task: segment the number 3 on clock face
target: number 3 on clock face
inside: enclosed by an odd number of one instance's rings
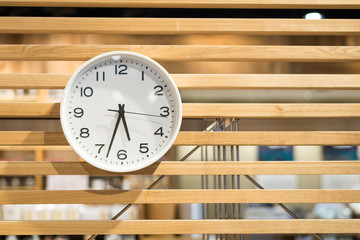
[[[181,97],[175,84],[169,73],[155,61],[145,56],[131,52],[108,52],[95,57],[84,64],[72,75],[65,89],[61,104],[61,124],[66,138],[71,146],[79,156],[96,167],[109,171],[120,172],[134,171],[148,166],[162,157],[174,143],[180,128],[182,116]]]

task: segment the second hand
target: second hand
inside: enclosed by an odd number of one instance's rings
[[[158,117],[163,118],[167,116],[156,115],[152,114],[141,113],[133,112],[125,111],[125,113],[139,115],[147,116]],[[119,110],[108,109],[108,111],[112,111],[116,112]]]

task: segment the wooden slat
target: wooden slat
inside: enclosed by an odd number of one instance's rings
[[[73,235],[96,234],[198,234],[202,233],[207,234],[224,234],[228,233],[253,234],[271,234],[275,233],[284,234],[335,233],[360,233],[360,219],[330,219],[324,220],[320,219],[312,220],[308,219],[304,220],[295,219],[297,220],[131,220],[113,221],[107,220],[103,221],[99,220],[88,221],[66,221],[62,220],[58,221],[0,221],[0,235],[7,235]]]
[[[119,50],[138,52],[156,60],[167,61],[256,61],[315,62],[337,62],[360,61],[360,46],[265,46],[261,45],[259,46],[251,45],[247,46],[201,45],[23,45],[19,44],[17,45],[0,45],[0,60],[12,60],[16,61],[21,60],[40,60],[87,60],[95,56],[106,52]]]
[[[360,89],[360,75],[352,74],[172,74],[173,77],[179,89],[208,89],[212,90],[227,89],[294,89],[342,89],[346,90],[355,89]]]
[[[0,33],[11,34],[9,33],[24,34],[87,33],[126,34],[226,34],[245,34],[268,35],[358,35],[360,31],[360,20],[356,19],[326,19],[313,21],[302,19],[234,19],[188,18],[87,18],[27,17],[0,17]]]
[[[0,191],[0,204],[126,204],[130,203],[135,204],[186,203],[281,203],[360,203],[360,190],[259,190],[250,190],[54,190],[50,191],[44,190],[7,190]]]
[[[356,118],[360,117],[360,104],[353,103],[345,104],[229,104],[211,103],[212,104],[201,103],[197,104],[183,103],[183,118],[225,118],[229,117],[250,118]],[[18,102],[0,102],[0,118],[60,118],[60,103],[40,103]]]
[[[247,132],[181,132],[175,142],[176,145],[251,145],[282,145],[286,146],[291,145],[360,145],[360,132],[356,131],[263,131],[249,131]]]
[[[304,9],[360,9],[360,3],[356,0],[325,0],[321,1],[307,0],[295,0],[291,1],[287,0],[264,0],[260,1],[256,0],[237,0],[233,1],[215,0],[204,0],[200,1],[184,0],[153,0],[149,1],[139,0],[92,0],[93,1],[86,0],[46,0],[0,0],[0,6],[17,6],[21,7],[28,6],[40,7],[38,6],[55,7],[130,7],[153,8],[256,8],[283,9],[281,8]]]
[[[352,90],[356,90],[360,89],[360,75],[356,74],[171,74],[179,89],[206,89],[210,90],[229,89],[290,89],[294,90],[301,89]],[[63,89],[70,78],[71,74],[0,74],[0,89]]]
[[[36,149],[39,149],[39,147],[29,146],[0,146],[0,151],[36,151]],[[42,148],[41,146],[41,150],[46,151],[73,151],[71,147],[69,146],[43,146]],[[1,160],[0,162],[1,164]]]
[[[5,103],[0,101],[0,118],[60,118],[60,103],[41,103],[21,102],[9,102]]]
[[[32,131],[0,131],[0,145],[7,146],[17,146],[21,145],[24,146],[28,145],[35,146],[41,146],[45,145],[49,146],[54,145],[69,145],[62,132],[52,132]]]
[[[319,118],[328,117],[332,118],[347,117],[360,117],[360,104],[218,104],[211,104],[199,103],[197,104],[183,104],[183,117],[188,118],[219,118],[217,117],[225,118],[229,117],[252,118]]]
[[[199,145],[285,145],[355,145],[360,145],[360,131],[256,131],[234,132],[203,132],[181,131],[175,141],[174,145],[190,146]],[[0,145],[6,146],[27,145],[37,146],[50,145],[68,145],[68,144],[62,132],[21,131],[0,131]]]
[[[128,173],[116,173],[108,172],[92,166],[86,162],[0,162],[0,176],[13,175],[21,176],[34,175],[90,175],[95,176],[118,175],[318,175],[325,174],[329,175],[346,174],[360,174],[360,161],[322,161],[300,162],[296,161],[286,162],[268,162],[264,161],[258,162],[247,162],[243,161],[239,162],[199,162],[195,161],[187,162],[181,162],[165,161],[157,162],[144,169]]]
[[[20,89],[18,88],[25,89],[63,89],[67,83],[70,78],[71,74],[44,74],[38,73],[36,74],[0,74],[0,89]]]

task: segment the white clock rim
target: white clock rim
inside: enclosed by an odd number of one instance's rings
[[[161,159],[169,150],[173,145],[175,141],[180,130],[181,125],[182,121],[182,105],[181,96],[175,82],[172,77],[167,71],[164,67],[162,67],[159,63],[147,56],[140,54],[136,52],[124,51],[111,51],[96,56],[90,59],[84,63],[73,73],[65,87],[61,101],[60,108],[60,120],[61,124],[65,137],[72,148],[79,156],[87,162],[96,167],[103,170],[111,172],[131,172],[135,171],[140,170],[149,166]],[[133,58],[138,59],[143,62],[149,62],[151,66],[157,68],[156,70],[165,75],[171,84],[174,91],[176,104],[178,109],[178,115],[176,121],[177,123],[173,130],[174,131],[171,137],[168,142],[167,146],[156,155],[157,157],[149,161],[144,162],[131,167],[120,165],[124,168],[120,169],[114,168],[108,165],[103,165],[98,161],[96,161],[92,158],[88,159],[88,156],[78,149],[79,147],[72,136],[68,123],[68,119],[66,117],[66,109],[67,105],[65,101],[70,93],[71,86],[77,77],[82,74],[83,70],[96,64],[101,61],[105,60],[114,55],[120,55],[125,57],[129,57]]]

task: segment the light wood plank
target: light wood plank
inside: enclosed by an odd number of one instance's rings
[[[175,141],[174,145],[190,146],[203,145],[211,146],[216,145],[282,145],[286,146],[291,145],[360,145],[360,131],[256,131],[234,132],[203,132],[181,131]],[[68,145],[68,144],[62,132],[21,131],[0,131],[0,145],[6,146],[29,145],[33,146],[54,145]]]
[[[130,7],[153,8],[255,8],[255,9],[259,8],[280,9],[284,8],[297,9],[359,9],[360,5],[358,1],[354,0],[325,0],[321,1],[307,0],[295,0],[291,1],[285,0],[265,0],[261,1],[255,0],[237,0],[233,1],[215,0],[204,0],[200,1],[184,0],[150,0],[146,1],[142,0],[90,0],[75,0],[77,1],[69,0],[0,0],[0,6],[16,6],[20,7],[27,6],[33,6],[40,7],[38,6],[51,7]]]
[[[164,34],[168,35],[179,34],[245,34],[268,35],[359,35],[360,29],[360,20],[356,19],[326,19],[313,21],[302,19],[233,19],[195,18],[91,18],[29,17],[0,17],[0,33],[29,34],[81,33],[116,34]]]
[[[354,131],[263,131],[250,131],[246,132],[181,132],[175,142],[176,145],[210,145],[265,145],[282,145],[286,146],[291,145],[359,145],[360,141],[360,132]]]
[[[39,149],[39,147],[29,146],[0,146],[0,151],[36,151],[36,149]],[[69,146],[44,146],[40,149],[43,151],[73,151],[71,147]]]
[[[197,161],[185,162],[162,161],[155,163],[144,169],[128,173],[118,173],[108,172],[92,166],[86,162],[0,162],[0,175],[16,175],[20,176],[35,175],[90,175],[95,176],[118,175],[209,175],[318,175],[325,174],[329,175],[348,174],[360,174],[360,161],[328,161],[284,162],[266,162],[262,161],[256,162],[248,162],[244,161],[238,162],[201,162]]]
[[[341,90],[360,89],[360,75],[352,74],[172,74],[173,77],[179,89],[208,89],[212,90],[227,89],[293,89],[291,90],[300,89],[336,89]]]
[[[23,74],[0,74],[0,88],[3,89],[59,89],[63,89],[67,83],[70,78],[71,74],[60,74],[30,73],[25,73]]]
[[[0,101],[0,118],[60,118],[60,103],[54,103],[22,102],[9,102],[5,103]]]
[[[324,118],[331,117],[329,118],[350,117],[360,117],[360,104],[219,104],[221,103],[213,104],[197,103],[199,104],[183,104],[183,118],[229,118],[233,117],[248,118]]]
[[[356,74],[171,74],[179,89],[188,89],[192,90],[199,89],[209,90],[230,89],[291,89],[294,90],[301,89],[352,90],[356,90],[360,89],[360,75]],[[71,74],[25,74],[0,74],[0,89],[63,89],[70,78]]]
[[[108,220],[102,221],[101,220],[87,221],[0,221],[0,235],[73,235],[96,234],[198,234],[202,233],[207,234],[224,234],[228,233],[253,234],[272,234],[276,233],[283,234],[336,233],[360,233],[360,219],[330,219],[324,220],[320,219],[312,220],[308,219],[304,220],[295,219],[293,220],[132,220],[112,221]]]
[[[0,145],[5,146],[42,146],[47,145],[45,146],[60,145],[69,145],[62,132],[53,132],[31,131],[0,131]]]
[[[87,60],[102,53],[112,51],[132,51],[140,53],[157,60],[166,61],[255,61],[288,62],[348,62],[360,60],[360,46],[262,46],[248,45],[250,46],[211,45],[24,45],[18,44],[16,45],[0,45],[0,60],[11,60],[18,61],[23,60],[27,61],[34,60],[44,61],[47,60],[51,61],[64,60]]]
[[[183,103],[183,118],[230,118],[234,117],[245,118],[360,118],[360,104],[353,103],[345,104],[346,103],[338,104],[265,104],[244,104],[200,103]],[[0,102],[0,118],[60,118],[60,103],[40,103],[18,102]]]
[[[126,204],[130,203],[135,204],[147,204],[178,203],[281,203],[356,203],[360,202],[360,190],[259,190],[254,190],[249,190],[82,190],[54,190],[50,191],[44,190],[7,190],[0,191],[0,204]]]

